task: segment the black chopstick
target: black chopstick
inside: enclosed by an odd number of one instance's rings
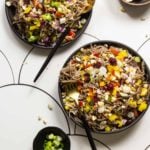
[[[83,114],[82,116],[81,114],[80,119],[81,119],[86,132],[89,142],[91,146],[92,150],[97,150],[96,146],[93,139],[89,126]]]
[[[48,64],[55,53],[60,46],[63,41],[65,37],[68,33],[70,30],[69,26],[68,28],[67,26],[64,31],[60,36],[58,40],[57,40],[55,45],[54,48],[51,49],[49,54],[42,66],[36,76],[34,80],[35,83],[37,80],[40,76]]]

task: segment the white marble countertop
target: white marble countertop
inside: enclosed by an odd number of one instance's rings
[[[33,139],[39,130],[47,126],[56,126],[62,128],[65,132],[69,134],[71,141],[71,150],[91,150],[85,133],[83,129],[77,126],[65,116],[61,108],[58,95],[58,78],[60,70],[65,61],[70,54],[82,45],[89,42],[99,40],[111,40],[121,42],[129,46],[138,51],[148,64],[150,65],[150,6],[137,8],[125,6],[122,5],[119,0],[97,0],[95,5],[90,23],[84,34],[80,38],[79,40],[70,47],[63,50],[59,50],[55,55],[45,71],[43,73],[37,83],[33,83],[34,78],[48,54],[48,50],[34,48],[24,43],[13,33],[8,24],[5,13],[5,1],[1,0],[0,7],[0,66],[1,70],[0,87],[0,150],[32,150],[32,143]],[[93,134],[98,150],[144,150],[149,149],[150,141],[150,123],[149,119],[150,115],[150,108],[141,120],[133,127],[121,133],[109,135]],[[48,105],[52,105],[52,110],[48,110]],[[125,9],[125,12],[121,11]]]

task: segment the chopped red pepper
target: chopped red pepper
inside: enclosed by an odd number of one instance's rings
[[[60,18],[63,14],[57,11],[56,14],[55,12],[56,17]]]
[[[92,66],[92,64],[88,64],[84,66],[84,69],[86,69]]]
[[[118,82],[113,82],[111,83],[115,86],[113,87],[119,87],[120,85],[120,83]]]
[[[98,52],[93,52],[93,54],[95,57],[99,57],[100,55],[100,53]]]
[[[109,51],[110,50],[116,57],[119,53],[119,50],[116,48],[110,47]]]
[[[68,35],[72,37],[75,37],[76,33],[73,31],[71,29]]]
[[[82,107],[83,105],[83,101],[79,101],[79,106]]]

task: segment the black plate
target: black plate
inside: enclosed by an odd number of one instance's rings
[[[40,131],[39,132],[35,138],[33,142],[33,150],[43,150],[43,147],[44,141],[47,135],[53,133],[55,135],[61,136],[63,140],[64,146],[64,150],[70,150],[70,140],[67,134],[63,133],[65,132],[63,131],[59,128],[55,127],[47,127],[45,128]]]
[[[10,7],[6,6],[6,5],[5,3],[5,8],[7,19],[11,28],[18,37],[26,43],[31,45],[35,47],[47,49],[51,49],[54,47],[52,46],[56,44],[54,43],[53,42],[51,46],[44,46],[39,44],[33,43],[28,42],[25,38],[23,38],[21,34],[19,32],[17,28],[17,26],[12,23],[13,21],[13,17],[15,14],[15,9],[16,11],[15,7],[11,6]],[[90,21],[92,14],[92,9],[91,11],[85,14],[81,15],[81,18],[85,18],[86,19],[86,23],[84,25],[81,29],[77,31],[76,37],[71,41],[61,44],[61,48],[62,47],[68,46],[74,42],[80,37],[87,27]],[[6,1],[5,2],[6,4]]]
[[[147,81],[150,83],[150,71],[148,67],[148,66],[140,55],[134,50],[126,45],[123,44],[118,42],[112,41],[95,41],[97,42],[92,42],[85,45],[76,50],[73,54],[71,54],[63,66],[64,68],[71,59],[74,55],[80,51],[80,49],[84,47],[84,48],[89,47],[94,44],[103,45],[107,44],[109,46],[119,47],[125,49],[127,49],[131,55],[132,54],[134,56],[139,56],[144,63],[145,65],[145,72]],[[129,128],[138,122],[142,117],[145,113],[147,111],[142,112],[131,124],[130,122],[130,124],[123,127],[114,131],[108,132],[98,130],[100,131],[95,131],[92,129],[91,129],[93,132],[105,134],[117,133],[125,130]],[[64,108],[64,106],[63,99],[61,95],[62,91],[60,80],[59,78],[58,86],[59,96],[61,103],[63,107]],[[82,127],[84,126],[80,122],[76,120],[64,109],[66,111],[67,114],[73,121],[74,122],[78,125]],[[150,97],[148,100],[148,104],[150,104]]]

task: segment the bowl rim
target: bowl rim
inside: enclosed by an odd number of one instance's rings
[[[104,44],[115,46],[122,48],[124,48],[128,50],[130,54],[134,56],[134,55],[140,57],[143,62],[144,62],[146,74],[147,74],[147,79],[150,83],[150,70],[147,64],[141,55],[136,51],[127,45],[116,41],[106,40],[101,40],[99,41],[90,42],[86,44],[81,46],[72,53],[66,60],[63,66],[62,65],[62,69],[65,65],[66,67],[66,65],[72,57],[73,56],[79,51],[80,51],[81,48],[86,47],[90,47],[88,46],[96,44],[99,45],[106,45]],[[133,126],[143,117],[145,113],[148,109],[150,104],[150,97],[149,95],[147,102],[148,100],[148,108],[144,111],[133,121],[128,125],[114,131],[108,132],[97,130],[96,131],[90,128],[92,132],[102,134],[110,134],[119,133],[126,130],[127,129],[131,128]],[[60,75],[59,73],[58,84],[58,91],[59,99],[64,110],[68,117],[77,125],[83,128],[84,128],[82,124],[82,123],[76,121],[73,117],[69,116],[69,113],[64,109],[64,105],[61,94],[61,88]]]
[[[44,46],[39,44],[33,43],[28,42],[27,40],[23,38],[21,34],[16,30],[12,23],[12,17],[10,15],[11,11],[10,13],[11,10],[9,10],[13,7],[11,6],[7,6],[6,3],[7,0],[5,0],[5,12],[8,23],[11,29],[18,38],[25,43],[29,45],[37,48],[48,49],[52,49],[54,47],[55,43],[55,42],[51,44],[53,45],[49,46]],[[71,45],[76,41],[79,39],[79,38],[84,32],[88,26],[90,22],[92,16],[93,10],[92,8],[92,10],[82,15],[81,14],[81,18],[86,18],[86,22],[81,29],[78,30],[76,35],[74,39],[71,41],[64,43],[60,45],[60,48],[67,47]]]
[[[61,138],[65,139],[66,143],[64,144],[67,144],[67,149],[65,150],[70,150],[71,143],[70,140],[69,135],[64,132],[61,128],[54,126],[49,126],[44,128],[43,128],[38,132],[33,141],[33,150],[37,150],[37,148],[36,148],[39,137],[43,134],[42,133],[46,134],[46,132],[49,132],[49,135],[51,133],[55,134],[55,132],[59,133],[56,135],[63,137]],[[64,137],[61,136],[62,134],[63,136]]]
[[[120,0],[126,4],[130,5],[131,6],[144,6],[150,4],[150,1],[143,2],[139,3],[133,2],[128,2],[125,0]]]

